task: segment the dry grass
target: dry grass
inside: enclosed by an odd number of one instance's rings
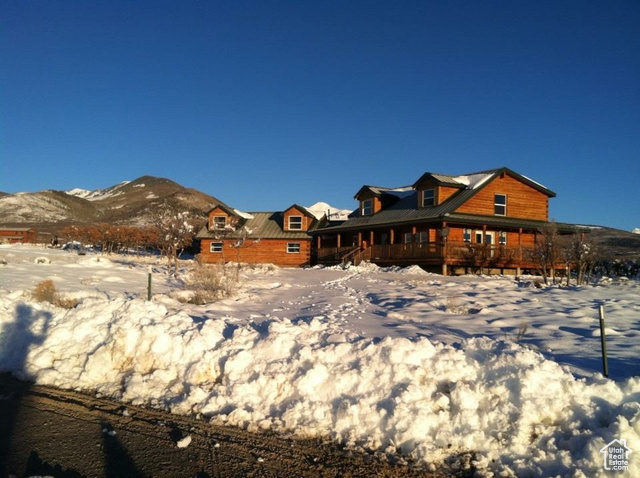
[[[201,305],[232,296],[239,286],[238,272],[235,266],[230,267],[223,264],[208,265],[198,261],[190,272],[187,281],[188,289],[192,292],[188,297],[183,299],[190,303]]]
[[[79,300],[72,298],[66,298],[61,296],[52,280],[44,280],[37,284],[32,293],[32,297],[39,302],[47,302],[59,307],[67,309],[75,308]]]

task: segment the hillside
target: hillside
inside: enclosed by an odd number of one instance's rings
[[[612,259],[632,258],[640,261],[640,234],[625,231],[606,227],[598,227],[591,230],[587,237],[589,240],[598,245],[603,256]]]
[[[203,215],[211,208],[218,204],[224,204],[218,199],[191,188],[187,188],[168,179],[149,176],[144,176],[132,181],[126,181],[107,188],[94,191],[75,189],[68,191],[45,190],[40,192],[0,195],[0,224],[6,227],[17,226],[35,227],[46,242],[46,235],[54,234],[67,225],[99,223],[142,225],[150,223],[158,207],[165,203],[181,211],[188,211],[195,215]]]

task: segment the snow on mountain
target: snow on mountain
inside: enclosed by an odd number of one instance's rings
[[[124,181],[108,188],[93,190],[76,188],[65,191],[48,190],[31,193],[23,193],[0,196],[0,223],[26,223],[35,224],[40,229],[45,225],[65,223],[121,223],[141,225],[149,223],[160,204],[166,203],[178,210],[189,211],[196,216],[202,215],[213,206],[222,202],[213,197],[193,189],[187,188],[168,179],[149,176],[144,176],[132,181]]]
[[[48,201],[45,198],[33,196],[26,194],[17,194],[0,198],[0,208],[2,209],[4,218],[6,222],[22,222],[26,217],[40,219],[64,220],[68,217],[64,212],[64,207],[62,204]]]
[[[78,215],[84,215],[85,211],[78,213],[77,208],[73,207],[74,200],[68,201],[66,195],[60,193],[55,191],[43,191],[39,193],[21,193],[0,197],[0,210],[2,210],[2,223],[9,223],[32,222],[50,222],[63,221],[71,219]],[[76,201],[81,201],[81,199],[76,199]]]
[[[75,188],[70,190],[64,191],[67,194],[78,197],[82,198],[86,198],[94,193],[93,192],[93,191],[85,189],[79,188]]]
[[[352,211],[347,209],[338,209],[331,206],[325,202],[318,202],[310,206],[305,208],[318,219],[322,218],[326,214],[330,220],[340,221],[341,220],[346,220],[348,216]]]
[[[640,234],[640,228],[634,228],[632,231],[632,233],[636,234]]]
[[[91,191],[89,190],[79,188],[71,189],[73,190],[63,191],[67,194],[89,200],[90,201],[98,201],[102,200],[118,195],[122,194],[122,191],[119,191],[122,187],[130,183],[130,181],[124,181],[108,188],[103,189],[99,189]],[[144,187],[144,184],[142,184],[137,187]]]

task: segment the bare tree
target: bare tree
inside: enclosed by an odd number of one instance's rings
[[[595,244],[584,240],[584,235],[576,233],[573,237],[572,244],[573,259],[576,265],[576,282],[579,286],[584,283],[589,283],[590,277],[597,262],[600,258],[600,254],[599,250]]]
[[[189,212],[178,212],[172,206],[165,202],[159,206],[154,222],[155,226],[158,230],[157,241],[157,245],[162,255],[167,257],[169,273],[177,273],[179,256],[185,248],[192,244],[195,233],[195,224],[196,220],[190,216]]]
[[[558,242],[558,227],[554,220],[542,226],[538,231],[540,233],[536,235],[536,241],[533,254],[535,260],[539,267],[543,277],[544,283],[548,285],[549,277],[555,284],[555,267],[561,257],[561,251]]]
[[[215,234],[216,239],[223,240],[235,250],[236,254],[235,263],[236,261],[236,275],[235,280],[239,281],[239,276],[241,257],[241,250],[258,243],[260,239],[255,239],[251,240],[249,237],[252,232],[252,230],[245,225],[245,221],[239,220],[234,220],[226,224],[224,228],[216,231]]]

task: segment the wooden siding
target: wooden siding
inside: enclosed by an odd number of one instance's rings
[[[236,223],[238,219],[236,216],[230,216],[228,213],[218,206],[217,206],[211,210],[208,215],[208,229],[214,232],[214,223],[215,217],[221,217],[221,216],[226,218],[226,225],[232,225]]]
[[[213,263],[237,261],[254,264],[269,263],[282,267],[297,267],[306,266],[310,264],[311,242],[311,238],[302,240],[294,239],[261,239],[257,241],[248,240],[242,247],[238,248],[233,247],[235,241],[231,240],[225,240],[205,239],[201,240],[201,256],[204,261],[208,263]],[[223,252],[219,253],[214,253],[210,252],[210,244],[213,242],[223,242]],[[300,253],[287,253],[287,243],[300,243]]]
[[[422,208],[423,200],[423,191],[427,189],[434,189],[435,201],[435,206],[443,203],[461,189],[449,186],[444,186],[433,180],[429,179],[423,181],[416,185],[416,190],[418,191],[417,198],[418,203],[415,207]]]
[[[376,213],[382,209],[382,204],[381,199],[372,192],[367,191],[360,194],[357,198],[359,202],[359,210],[361,214],[362,212],[363,202],[366,200],[372,200],[372,214]]]
[[[444,203],[447,199],[460,190],[459,188],[450,187],[444,186],[440,186],[438,189],[438,204],[440,204]]]
[[[503,176],[495,179],[484,187],[474,196],[456,210],[456,212],[494,216],[494,194],[506,194],[507,201],[506,217],[548,221],[548,196],[528,185],[523,183],[505,173]]]
[[[2,228],[4,229],[0,229],[0,242],[5,244],[10,243],[36,243],[36,231],[33,229],[16,228],[18,229]]]
[[[314,219],[310,217],[305,213],[299,209],[294,206],[292,206],[282,213],[284,218],[283,225],[283,229],[286,231],[307,231],[311,225]],[[289,229],[289,216],[302,216],[302,229],[294,229],[296,230]]]

